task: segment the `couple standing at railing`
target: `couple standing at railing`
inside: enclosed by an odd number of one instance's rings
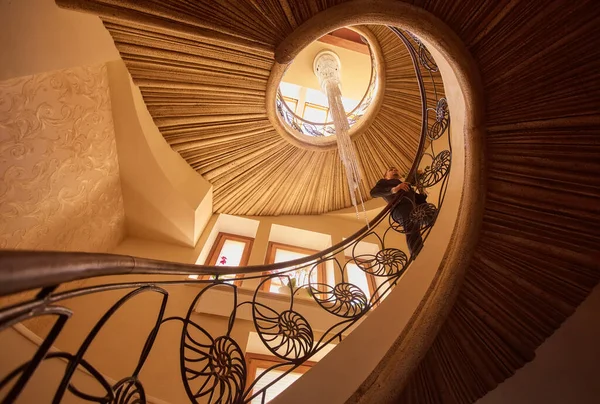
[[[370,193],[373,198],[381,197],[389,203],[395,200],[398,192],[404,191],[403,196],[392,209],[391,214],[392,219],[403,227],[406,237],[409,252],[412,257],[416,257],[423,246],[423,242],[420,231],[420,224],[411,218],[411,214],[417,206],[426,204],[427,194],[423,189],[414,190],[412,184],[401,177],[398,171],[395,167],[390,167],[386,172],[383,179],[379,180],[375,186],[371,189]]]

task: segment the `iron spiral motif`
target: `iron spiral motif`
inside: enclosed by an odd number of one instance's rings
[[[440,138],[446,131],[449,125],[449,113],[447,101],[445,98],[441,98],[438,102],[435,111],[435,121],[428,129],[427,134],[430,140],[434,141]]]
[[[419,42],[419,60],[422,65],[428,70],[432,72],[438,72],[438,67],[429,51],[423,44]]]
[[[114,398],[111,404],[139,404],[146,403],[146,396],[141,382],[137,378],[129,377],[118,381],[113,388]]]
[[[287,310],[279,314],[278,323],[279,335],[282,336],[281,342],[287,356],[291,353],[296,357],[303,357],[309,352],[312,346],[313,339],[312,330],[311,330],[307,320],[300,314],[291,310]]]
[[[425,167],[422,173],[418,174],[418,182],[421,187],[428,188],[436,184],[444,178],[449,171],[451,162],[451,152],[448,150],[443,150],[442,152],[438,153],[432,161],[430,165]]]
[[[303,123],[302,126],[305,130],[310,136],[319,137],[325,136],[320,132],[319,131],[314,125],[306,123]]]
[[[253,308],[253,315],[256,328],[261,339],[267,348],[275,355],[283,359],[293,361],[302,360],[310,354],[313,347],[314,339],[313,331],[306,318],[299,313],[290,309],[279,313],[272,309],[254,301]]]
[[[326,284],[311,284],[311,291],[316,302],[327,311],[339,317],[350,318],[360,315],[368,309],[368,298],[362,290],[354,284],[343,282],[333,286]]]
[[[414,209],[411,212],[409,216],[410,228],[417,230],[422,231],[432,226],[437,218],[438,209],[433,204],[429,203],[424,203],[426,204],[419,205]]]
[[[395,248],[386,248],[379,251],[374,255],[361,255],[355,258],[360,262],[359,268],[366,273],[376,276],[383,276],[388,277],[395,276],[401,273],[406,269],[408,262],[408,258],[404,252]]]
[[[437,217],[438,210],[435,205],[428,203],[424,203],[413,207],[413,208],[407,217],[403,219],[399,218],[394,219],[391,214],[389,217],[389,223],[391,228],[395,231],[403,234],[417,232],[425,230],[433,225]]]
[[[192,337],[189,326],[184,329],[184,340],[182,348],[183,356],[183,366],[184,382],[190,398],[197,402],[202,398],[207,396],[216,402],[231,404],[238,403],[244,390],[246,379],[246,367],[243,352],[237,343],[228,336],[220,336],[213,340],[207,332],[197,325],[190,323],[194,329],[194,337]]]
[[[438,72],[438,67],[434,59],[429,51],[417,36],[407,31],[405,32],[417,43],[418,47],[418,54],[420,63],[428,70],[431,72]]]

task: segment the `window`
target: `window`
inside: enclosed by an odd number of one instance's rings
[[[329,108],[324,106],[310,103],[306,102],[304,106],[304,110],[302,116],[306,120],[317,123],[323,123],[327,122],[327,119],[329,115]]]
[[[247,265],[248,260],[253,241],[253,238],[226,233],[219,233],[211,249],[208,257],[206,261],[206,265],[213,266],[243,266]],[[221,279],[239,279],[234,283],[239,286],[243,275],[226,275]]]
[[[355,285],[361,289],[369,300],[373,295],[376,300],[378,295],[376,291],[377,289],[377,285],[374,276],[365,272],[360,268],[361,262],[348,257],[346,258],[349,260],[346,266],[346,272],[347,282]],[[375,307],[378,303],[374,305]]]
[[[312,255],[319,251],[288,245],[274,242],[270,242],[268,246],[266,264],[280,263],[305,257]],[[284,283],[286,279],[285,276],[289,276],[291,279],[295,279],[295,286],[307,285],[309,280],[308,277],[313,266],[309,265],[297,271],[287,273],[280,278],[278,277],[273,278],[269,281],[264,283],[263,290],[275,293],[280,293],[280,288],[284,286],[287,287]],[[325,283],[325,266],[322,262],[316,270],[312,272],[313,279],[311,279],[312,282]],[[283,269],[276,272],[284,271]]]
[[[254,382],[254,380],[268,369],[280,363],[284,362],[275,356],[265,355],[250,353],[246,353],[246,359],[247,367],[248,371],[247,376],[248,377],[247,384],[248,386]],[[269,402],[288,387],[299,378],[314,365],[314,362],[306,361],[300,366],[296,368],[270,387],[266,392],[265,403]],[[282,366],[281,368],[272,370],[259,380],[252,390],[257,391],[270,383],[285,372],[290,366]],[[252,400],[251,404],[262,404],[262,395],[259,395]]]
[[[298,103],[298,100],[293,98],[284,96],[284,98],[283,96],[284,101],[290,109],[292,111],[296,114],[297,107]]]

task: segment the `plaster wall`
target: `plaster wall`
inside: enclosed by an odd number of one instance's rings
[[[0,249],[26,249],[72,251],[107,252],[117,246],[125,235],[125,218],[106,65],[72,68],[0,81]]]
[[[2,0],[0,4],[0,25],[2,34],[0,36],[0,80],[46,72],[72,67],[95,65],[120,58],[110,35],[97,16],[60,9],[53,0]]]
[[[212,185],[186,163],[179,154],[173,151],[164,139],[154,123],[145,105],[139,89],[134,85],[123,62],[119,60],[108,64],[116,137],[128,231],[130,236],[191,247],[195,246],[201,233],[212,215]]]

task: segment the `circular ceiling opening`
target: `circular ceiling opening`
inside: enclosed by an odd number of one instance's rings
[[[335,142],[335,130],[331,110],[326,92],[322,86],[324,74],[336,74],[341,92],[343,107],[351,129],[365,115],[374,98],[378,88],[377,59],[373,53],[374,44],[360,28],[340,28],[327,34],[305,47],[287,67],[278,87],[276,102],[277,112],[286,130],[298,139],[310,142],[322,138]]]

